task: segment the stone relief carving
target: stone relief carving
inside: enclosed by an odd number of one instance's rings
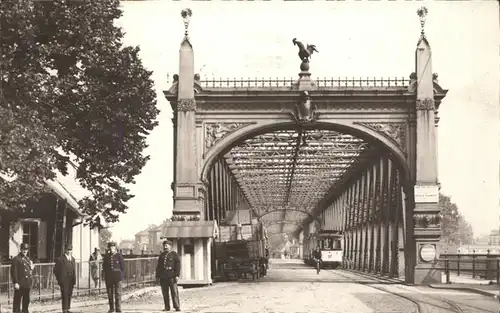
[[[359,123],[359,124],[371,129],[382,134],[393,141],[404,151],[406,151],[406,146],[405,148],[406,140],[406,124],[401,122],[370,122],[364,123]]]
[[[416,104],[416,109],[419,110],[435,110],[435,103],[433,99],[427,98],[425,99],[417,99]]]
[[[196,101],[193,99],[182,99],[177,101],[177,107],[176,105],[177,111],[195,111],[196,109]]]
[[[439,228],[440,226],[441,218],[439,214],[416,214],[413,216],[414,226],[417,228]]]
[[[300,124],[305,124],[310,123],[316,121],[318,117],[318,113],[316,111],[316,106],[312,103],[311,98],[308,91],[302,91],[301,93],[299,102],[295,105],[295,111],[291,113],[292,116],[295,121]]]
[[[205,145],[208,150],[210,148],[221,139],[231,133],[237,130],[254,123],[222,123],[216,122],[218,123],[205,124]]]

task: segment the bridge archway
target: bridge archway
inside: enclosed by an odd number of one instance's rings
[[[269,226],[282,225],[275,231],[285,232],[285,224],[295,225],[294,234],[304,238],[319,228],[344,231],[346,266],[363,271],[374,271],[383,275],[400,275],[399,265],[404,264],[403,278],[412,283],[430,282],[441,279],[436,267],[437,245],[440,236],[439,219],[436,138],[437,112],[446,92],[438,84],[432,71],[430,46],[423,32],[417,43],[415,70],[408,79],[311,79],[308,62],[302,62],[298,80],[222,80],[202,81],[194,71],[194,50],[186,35],[181,45],[179,75],[174,75],[173,85],[165,94],[174,111],[175,178],[172,186],[174,193],[174,215],[183,227],[198,230],[204,222],[230,220],[240,225],[239,211],[251,212]],[[285,210],[266,210],[262,207],[282,205]],[[305,207],[306,213],[285,208]],[[241,219],[250,222],[251,213]],[[316,184],[310,188],[308,181]],[[330,156],[328,149],[334,149]]]

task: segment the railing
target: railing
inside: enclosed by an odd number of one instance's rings
[[[93,262],[85,261],[76,263],[76,284],[73,294],[74,296],[85,295],[93,295],[106,293],[105,283],[102,279],[102,262]],[[122,282],[123,288],[149,284],[155,281],[155,274],[158,257],[149,257],[147,258],[124,258],[124,278]],[[32,275],[33,279],[33,283],[31,291],[31,299],[40,301],[45,300],[56,299],[60,297],[60,290],[53,272],[55,263],[36,263]],[[13,289],[10,271],[10,265],[0,265],[0,304],[11,304],[13,296]],[[94,272],[99,278],[96,286],[93,277]]]
[[[500,282],[500,254],[441,254],[439,261],[440,267],[443,269],[446,276],[446,283],[450,283],[450,274],[454,273],[458,276],[470,276],[477,279],[484,279],[492,281]]]
[[[319,88],[342,88],[379,87],[408,87],[410,84],[410,80],[403,77],[384,78],[368,77],[363,77],[359,78],[318,78],[314,80]],[[236,78],[232,79],[207,79],[199,81],[202,88],[278,88],[291,87],[297,82],[297,78],[257,78],[239,79]]]

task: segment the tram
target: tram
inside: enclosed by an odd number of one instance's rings
[[[304,241],[304,263],[314,266],[314,262],[312,256],[313,251],[319,246],[321,251],[322,259],[322,268],[331,268],[335,269],[341,265],[343,260],[343,235],[341,231],[325,230],[318,230],[316,234],[310,235],[309,239]]]

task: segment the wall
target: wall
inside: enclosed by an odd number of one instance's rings
[[[9,256],[12,257],[16,256],[19,252],[19,248],[23,238],[23,229],[20,224],[24,221],[35,221],[38,225],[38,245],[37,249],[38,259],[45,259],[49,257],[49,253],[48,249],[50,244],[51,239],[47,231],[47,222],[43,221],[39,218],[25,218],[11,226],[14,231],[9,239]],[[73,227],[72,246],[73,244],[73,256],[78,261],[82,260],[87,261],[94,248],[99,246],[99,235],[97,230],[92,230],[87,226],[83,226],[83,223]]]
[[[8,254],[10,258],[16,256],[20,251],[20,245],[23,241],[23,223],[28,222],[35,223],[37,226],[38,239],[36,255],[36,259],[43,259],[47,258],[48,249],[47,244],[48,244],[47,237],[47,222],[43,221],[39,218],[24,218],[17,222],[11,225],[11,232],[10,236],[8,240]]]
[[[72,241],[73,251],[72,255],[77,263],[84,261],[83,262],[80,268],[79,266],[80,274],[80,278],[87,278],[89,275],[89,266],[88,262],[90,255],[94,250],[94,248],[99,247],[99,234],[97,229],[92,230],[89,226],[84,226],[82,223],[73,227],[73,236]]]
[[[11,225],[11,232],[10,230],[11,235],[9,239],[9,257],[11,258],[16,256],[20,251],[20,245],[22,242],[23,230],[19,222],[18,222]]]

